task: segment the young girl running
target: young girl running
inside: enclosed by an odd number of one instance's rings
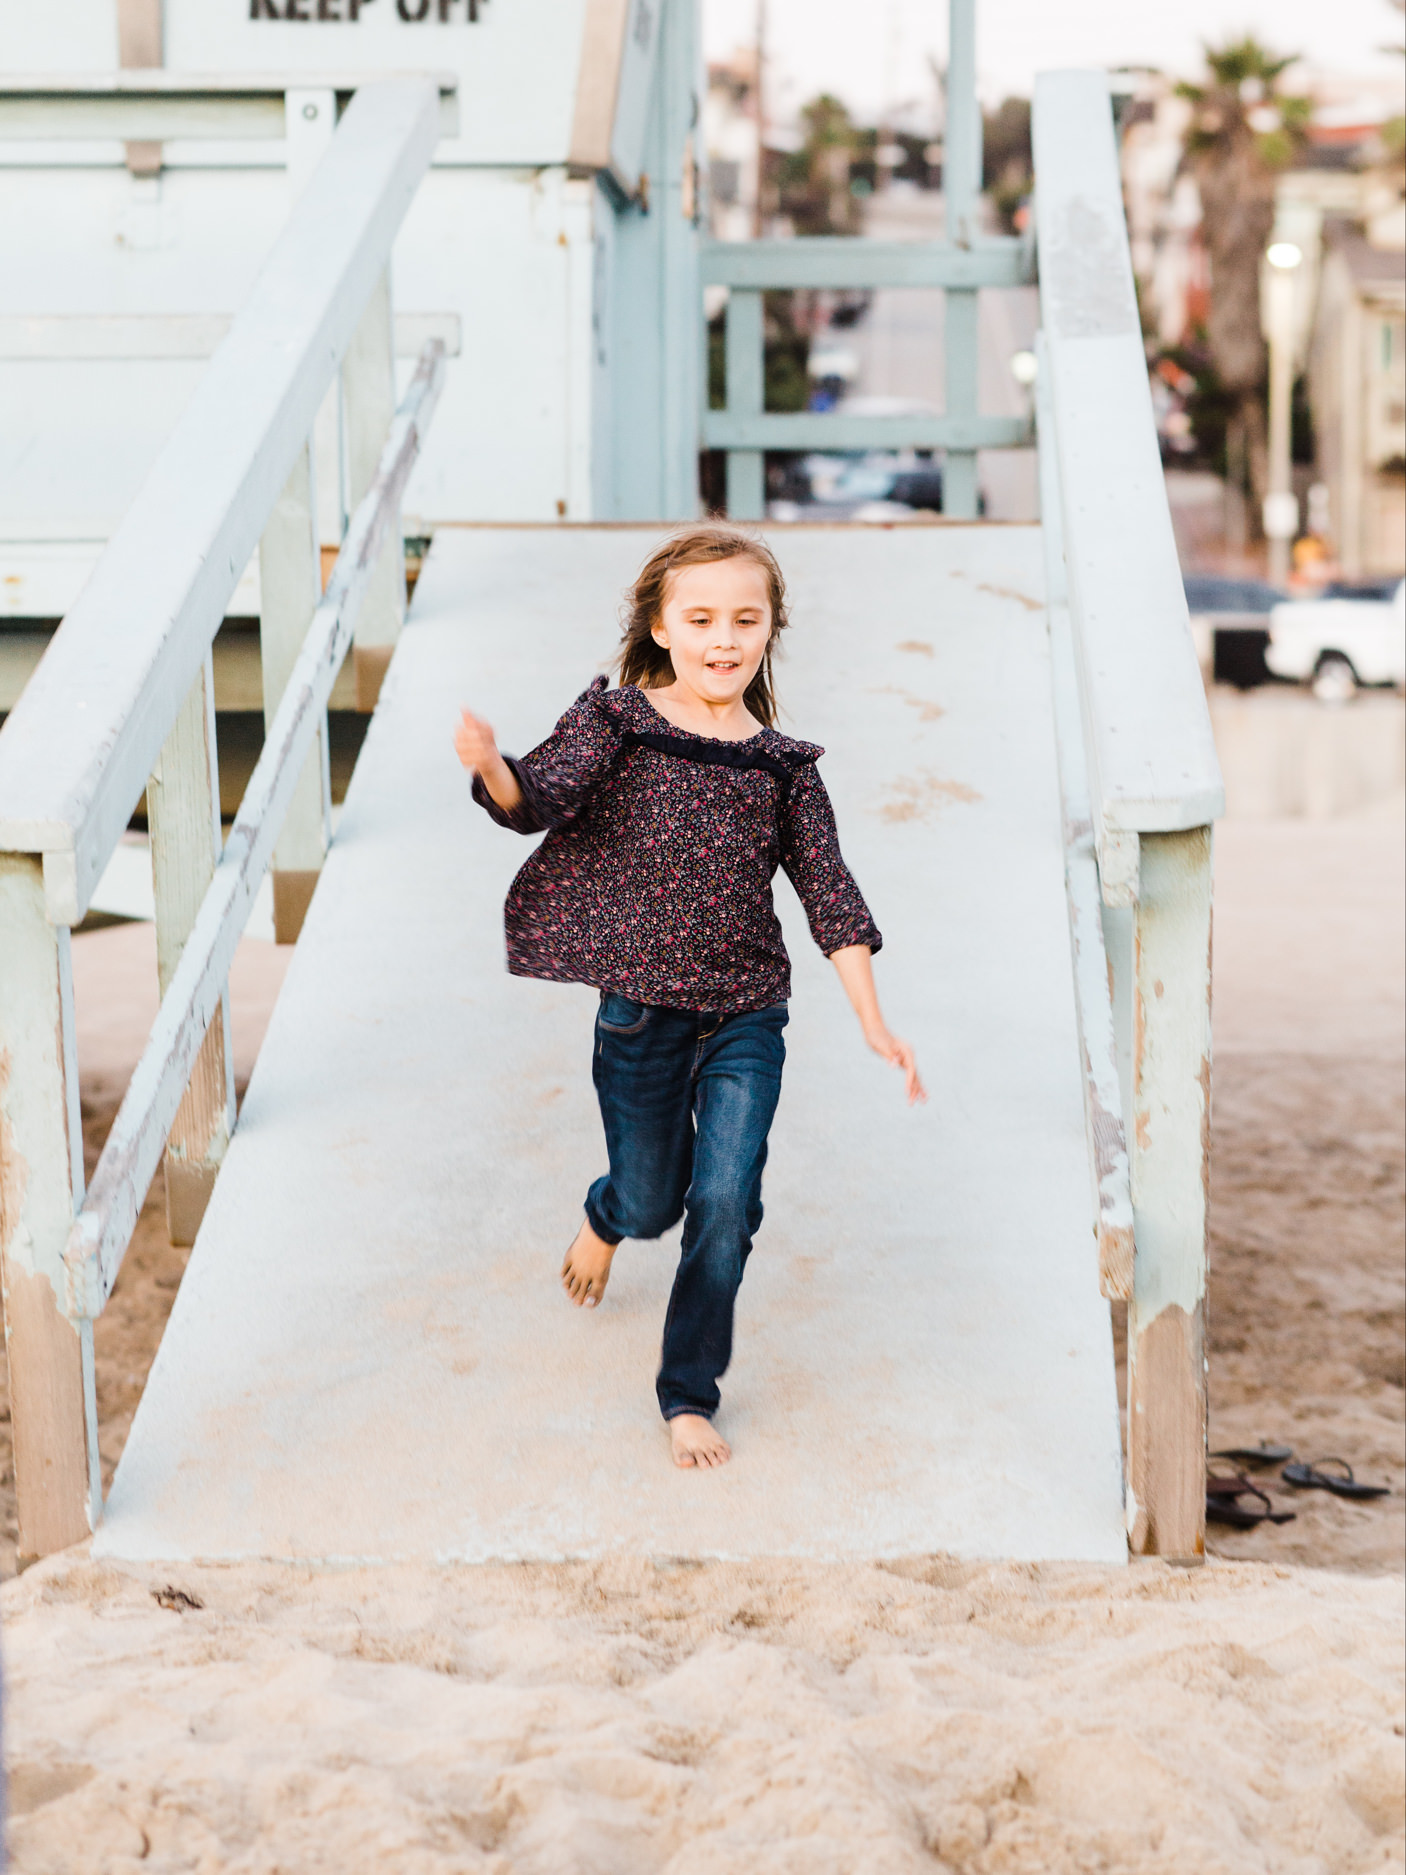
[[[562,1283],[575,1304],[594,1308],[604,1296],[615,1249],[624,1238],[655,1239],[684,1217],[683,1247],[666,1317],[657,1394],[678,1466],[721,1466],[731,1451],[712,1425],[731,1352],[735,1298],[762,1214],[761,1180],[782,1074],[790,969],[770,890],[778,863],[793,881],[816,942],[834,964],[870,1047],[905,1073],[909,1102],[926,1099],[910,1045],[891,1035],[881,1016],[870,965],[883,940],[840,854],[831,804],[815,765],[823,750],[777,732],[771,657],[788,620],[783,577],[770,549],[753,537],[713,525],[674,535],[650,556],[631,591],[616,690],[599,677],[526,758],[501,756],[489,723],[464,710],[455,740],[460,761],[474,772],[473,796],[499,824],[524,834],[548,833],[514,880],[505,906],[509,971],[515,974],[591,985],[600,992],[593,1063],[610,1168],[588,1188],[584,1221],[564,1260]]]

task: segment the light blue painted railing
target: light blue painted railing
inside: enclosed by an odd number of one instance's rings
[[[727,451],[727,510],[734,519],[759,519],[765,516],[764,453],[768,450],[944,449],[944,512],[952,518],[975,519],[978,509],[976,451],[1031,443],[1031,425],[1024,417],[981,416],[978,407],[977,307],[981,287],[1013,287],[1034,279],[1033,247],[1017,239],[976,238],[981,172],[981,120],[975,90],[975,0],[949,0],[950,40],[943,180],[948,238],[940,242],[901,243],[822,237],[704,245],[701,283],[729,289],[725,320],[725,409],[702,412],[703,447]],[[946,411],[940,416],[858,416],[837,412],[768,413],[764,406],[763,293],[789,289],[867,289],[921,287],[944,290]]]
[[[1192,1562],[1204,1555],[1207,1398],[1205,1340],[1211,1060],[1211,838],[1225,798],[1192,638],[1158,446],[1124,212],[1118,148],[1107,75],[1077,70],[1039,74],[1032,107],[1041,324],[1036,399],[1048,610],[1066,834],[1066,872],[1095,1169],[1099,1178],[1100,1258],[1106,1293],[1127,1298],[1127,1525],[1132,1550]]]

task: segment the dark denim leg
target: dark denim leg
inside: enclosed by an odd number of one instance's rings
[[[779,1095],[785,1052],[786,1007],[780,1006],[725,1018],[715,1032],[699,1044],[693,1103],[696,1128],[681,1257],[666,1318],[657,1394],[665,1419],[689,1412],[711,1417],[721,1401],[717,1383],[731,1358],[735,1298],[762,1214],[761,1185],[769,1131]]]
[[[592,1229],[606,1243],[659,1237],[680,1219],[691,1173],[693,1144],[692,1079],[697,1042],[697,1017],[694,1013],[642,1004],[617,995],[604,996],[596,1021],[593,1072],[609,1155],[609,1173],[591,1184],[584,1207]]]

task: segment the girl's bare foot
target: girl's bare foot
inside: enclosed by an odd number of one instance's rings
[[[731,1456],[730,1448],[713,1427],[709,1420],[699,1415],[679,1414],[668,1421],[674,1462],[681,1468],[717,1468],[727,1463]]]
[[[616,1246],[606,1243],[595,1234],[588,1221],[583,1221],[578,1235],[568,1250],[562,1267],[562,1283],[570,1299],[579,1307],[596,1307],[604,1295]]]

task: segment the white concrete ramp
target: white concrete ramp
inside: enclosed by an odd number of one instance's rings
[[[474,809],[449,740],[461,701],[487,712],[510,751],[534,743],[613,651],[620,594],[658,530],[501,528],[440,532],[435,542],[243,1112],[120,1466],[97,1548],[122,1557],[476,1560],[601,1554],[879,1556],[945,1551],[968,1557],[1123,1559],[1120,1462],[1108,1310],[1097,1290],[1064,903],[1037,529],[915,527],[777,530],[795,613],[780,682],[787,731],[822,742],[845,850],[888,941],[876,968],[891,1026],[914,1039],[933,1101],[907,1110],[899,1077],[871,1056],[783,878],[776,889],[796,969],[788,1067],[720,1423],[737,1455],[718,1475],[674,1471],[652,1386],[677,1240],[622,1248],[604,1308],[580,1313],[562,1298],[556,1273],[604,1149],[589,1079],[594,992],[509,979],[502,960],[501,899],[529,846]]]

